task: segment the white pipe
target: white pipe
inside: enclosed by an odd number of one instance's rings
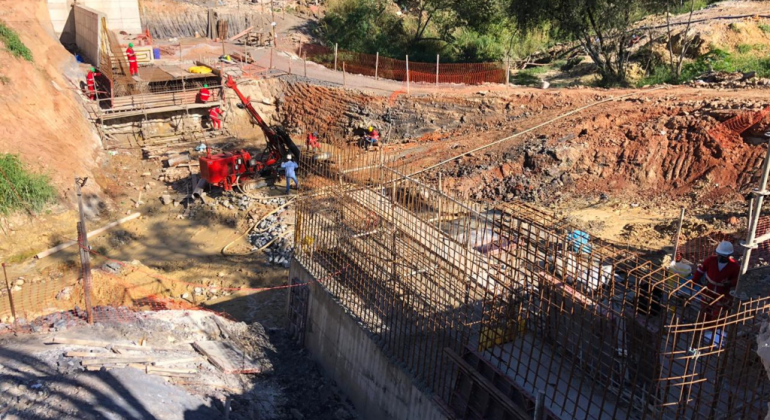
[[[141,216],[141,213],[137,212],[132,214],[117,221],[111,223],[103,227],[88,233],[86,235],[89,240],[92,237],[100,234],[114,227],[122,224],[126,222],[137,218]],[[77,244],[77,240],[73,240],[59,245],[37,254],[34,258],[40,259],[44,258],[59,251],[69,247],[73,245]]]

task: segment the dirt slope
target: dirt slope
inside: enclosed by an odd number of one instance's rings
[[[99,140],[77,99],[75,89],[62,74],[78,75],[78,67],[74,59],[59,43],[53,34],[46,2],[41,0],[22,1],[3,1],[0,10],[0,20],[18,32],[23,43],[32,51],[34,59],[32,63],[14,57],[3,48],[0,52],[0,75],[4,77],[3,93],[0,97],[0,151],[20,154],[23,161],[33,168],[50,174],[60,194],[69,201],[73,200],[72,194],[67,195],[66,191],[72,189],[74,176],[89,176],[96,166]]]

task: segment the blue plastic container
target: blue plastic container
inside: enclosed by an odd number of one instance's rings
[[[158,48],[153,48],[153,56],[156,60],[161,58],[160,55],[160,49]]]
[[[590,253],[592,248],[590,242],[590,235],[584,231],[575,230],[569,234],[569,239],[572,244],[572,248],[573,252],[580,253]]]

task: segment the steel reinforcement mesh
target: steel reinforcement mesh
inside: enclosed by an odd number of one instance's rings
[[[544,391],[548,418],[575,419],[637,418],[665,419],[762,418],[767,414],[768,380],[756,351],[756,335],[770,308],[770,297],[737,302],[708,319],[703,309],[715,303],[699,289],[627,250],[575,235],[572,230],[522,203],[490,208],[457,201],[384,164],[382,155],[364,155],[357,161],[348,154],[325,152],[323,159],[305,156],[306,179],[315,188],[297,204],[296,260],[370,332],[383,350],[451,408],[458,393],[457,369],[447,354],[475,354],[529,397]],[[465,412],[459,418],[476,418]]]

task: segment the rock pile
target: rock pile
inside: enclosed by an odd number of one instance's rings
[[[283,221],[281,214],[286,210],[282,209],[275,214],[271,215],[259,222],[254,231],[250,235],[249,240],[253,247],[253,250],[257,250],[267,247],[264,251],[267,255],[270,264],[279,265],[288,268],[293,254],[293,246],[290,238],[287,238],[288,234],[288,227]],[[270,200],[270,204],[276,204],[281,205],[285,199]]]

